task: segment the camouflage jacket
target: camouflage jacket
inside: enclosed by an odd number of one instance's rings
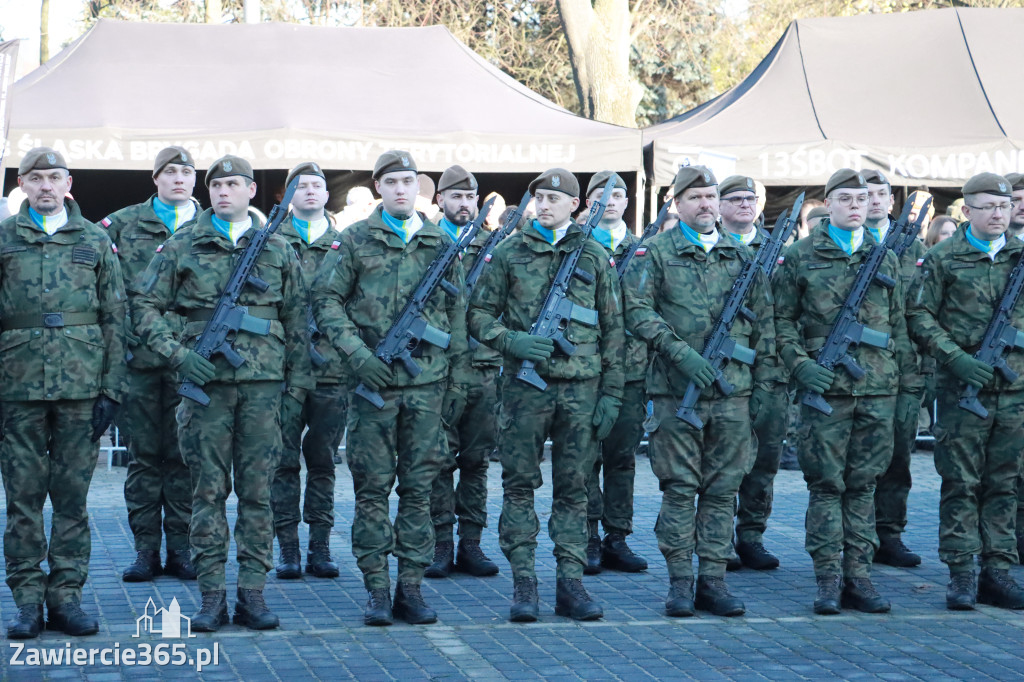
[[[128,307],[132,305],[131,284],[144,270],[154,255],[157,247],[172,234],[153,210],[154,193],[147,201],[124,208],[104,218],[100,224],[107,229],[108,234],[116,246],[125,284],[129,292]],[[128,349],[132,357],[128,364],[132,369],[141,370],[157,369],[166,365],[166,360],[154,352],[144,343],[136,346],[129,345]],[[168,321],[179,334],[184,326],[184,320],[173,313],[169,313]],[[179,227],[178,231],[191,228],[202,211],[195,199],[196,216]]]
[[[934,357],[938,366],[936,380],[938,389],[962,390],[963,384],[947,370],[946,366],[963,352],[973,354],[982,340],[988,324],[998,305],[1010,274],[1024,250],[1024,241],[1008,237],[1005,245],[996,255],[994,261],[970,244],[966,237],[966,227],[961,225],[953,236],[928,250],[911,289],[908,323],[911,335],[930,356]],[[985,391],[1018,391],[1024,389],[1024,351],[1014,347],[1007,355],[1008,367],[1022,377],[1009,384],[998,371]],[[1013,311],[1011,320],[1014,327],[1024,330],[1024,306],[1019,301]]]
[[[689,382],[666,356],[670,345],[681,342],[698,352],[703,352],[705,341],[720,315],[728,295],[746,260],[753,256],[749,248],[724,235],[709,252],[687,240],[680,229],[670,229],[651,238],[629,266],[624,283],[627,326],[634,335],[645,340],[655,353],[647,378],[647,390],[650,395],[682,396]],[[777,380],[771,289],[760,272],[746,298],[746,305],[757,315],[754,323],[740,316],[733,325],[731,336],[737,343],[755,350],[757,354],[753,368],[732,360],[724,367],[725,378],[736,388],[731,397],[749,395],[755,381],[765,383]],[[704,397],[722,397],[717,386],[704,390]]]
[[[626,382],[642,381],[646,379],[648,364],[648,348],[646,343],[641,339],[633,335],[628,330],[624,329],[625,334],[624,349],[624,373]],[[627,230],[625,238],[612,253],[612,261],[616,262],[623,257],[632,244],[638,242],[639,238]],[[626,309],[622,284],[620,283],[620,305],[624,315]]]
[[[30,216],[27,200],[19,212],[0,223],[0,397],[5,401],[85,400],[102,394],[120,403],[127,389],[124,330],[126,306],[120,266],[111,240],[101,228],[83,218],[76,202],[65,198],[68,223],[51,236],[37,228]]]
[[[472,351],[471,362],[473,367],[478,369],[497,368],[502,366],[502,354],[482,342]],[[491,233],[481,228],[465,250],[462,259],[463,268],[467,274],[474,265]],[[487,269],[486,264],[478,282],[482,280]]]
[[[780,357],[790,371],[805,360],[816,357],[853,285],[859,269],[876,242],[870,232],[865,229],[863,245],[851,255],[846,254],[828,234],[826,222],[812,230],[810,235],[790,246],[774,278],[776,328]],[[879,271],[896,281],[892,290],[878,284],[870,286],[857,320],[872,330],[890,334],[888,346],[883,349],[863,344],[850,349],[851,356],[868,373],[860,380],[855,380],[842,368],[835,369],[835,382],[825,395],[856,396],[893,395],[902,390],[923,391],[923,382],[906,328],[905,298],[899,263],[895,255],[888,252]]]
[[[514,233],[500,243],[492,253],[492,261],[478,283],[468,313],[470,334],[496,350],[503,350],[508,331],[529,331],[537,318],[565,254],[576,249],[584,238],[580,227],[573,223],[564,237],[553,246],[530,226]],[[567,294],[573,303],[598,312],[598,324],[593,328],[571,320],[565,332],[565,338],[581,347],[572,357],[556,352],[548,361],[537,363],[537,372],[544,378],[582,380],[600,377],[603,394],[621,398],[624,384],[623,356],[624,332],[619,283],[607,251],[593,239],[587,239],[577,268],[594,276],[591,284],[574,277]],[[504,367],[517,369],[522,361],[506,354]]]
[[[423,278],[435,257],[452,242],[439,226],[427,221],[407,244],[384,223],[379,205],[367,219],[353,224],[341,232],[317,271],[312,290],[313,309],[320,329],[345,359],[365,348],[372,352],[387,333]],[[456,259],[446,278],[460,290],[454,297],[439,287],[430,298],[424,312],[425,322],[451,335],[449,348],[445,350],[424,342],[419,345],[423,355],[415,358],[423,372],[414,378],[401,366],[392,366],[390,386],[398,387],[422,385],[442,381],[466,391],[469,384],[469,359],[465,321],[464,275],[461,263]]]
[[[320,238],[309,244],[299,236],[292,225],[292,216],[290,215],[282,222],[278,232],[293,249],[300,265],[306,290],[310,291],[317,270],[333,243],[339,239],[339,233],[333,228],[335,220],[328,218],[332,226]],[[311,368],[317,383],[326,384],[351,383],[352,373],[346,358],[342,357],[322,333],[319,341],[315,344],[316,349],[326,361],[322,366]],[[311,299],[309,303],[311,311]]]
[[[242,252],[260,223],[256,215],[251,213],[253,228],[234,245],[216,229],[212,222],[213,209],[206,209],[192,229],[175,233],[158,250],[142,275],[132,283],[133,295],[132,315],[136,330],[147,339],[149,347],[175,367],[188,349],[193,346],[207,325],[205,316],[212,312]],[[255,274],[270,285],[264,293],[247,286],[239,298],[239,304],[249,307],[254,316],[270,320],[270,333],[264,336],[240,330],[231,346],[245,361],[235,369],[219,353],[211,359],[217,369],[214,381],[233,383],[253,381],[284,381],[290,389],[312,389],[315,385],[311,375],[306,326],[307,296],[300,267],[293,251],[279,234],[273,234],[258,260]],[[168,311],[184,316],[186,323],[180,342],[177,333],[164,315]]]

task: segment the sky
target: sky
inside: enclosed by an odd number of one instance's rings
[[[19,78],[38,66],[39,60],[39,40],[40,6],[39,0],[0,0],[0,24],[3,40],[22,39],[19,51],[17,74]],[[75,38],[80,34],[81,28],[79,21],[82,13],[82,0],[50,0],[50,52],[52,56],[59,52],[63,44]]]

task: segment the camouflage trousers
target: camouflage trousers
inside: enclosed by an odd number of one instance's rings
[[[382,389],[380,393],[386,404],[380,411],[366,400],[353,394],[348,414],[347,459],[353,482],[355,497],[355,510],[352,526],[352,551],[363,574],[366,589],[389,588],[388,554],[397,556],[398,581],[418,585],[433,556],[434,534],[430,514],[430,496],[432,485],[447,455],[440,416],[445,388],[444,381],[420,386]],[[399,503],[394,523],[390,521],[389,498],[397,478]]]
[[[98,444],[90,442],[93,399],[56,401],[2,402],[5,437],[0,446],[0,466],[6,498],[6,523],[3,548],[6,565],[6,580],[18,607],[46,603],[51,609],[71,600],[80,601],[82,588],[87,578],[91,547],[91,539],[86,501],[91,479],[97,462]],[[43,519],[43,508],[48,496],[53,509],[48,546]],[[44,573],[41,564],[46,559],[50,574]]]
[[[280,543],[298,542],[298,525],[301,519],[310,526],[310,541],[327,541],[334,522],[335,467],[333,458],[344,435],[350,388],[343,383],[331,384],[319,383],[316,389],[308,392],[301,412],[292,419],[285,422],[282,415],[282,455],[273,475],[271,494],[275,531]],[[300,500],[302,489],[300,455],[306,462],[305,494],[300,513]],[[302,431],[308,426],[304,436]]]
[[[226,513],[226,500],[233,487],[238,501],[234,537],[237,549],[238,588],[262,590],[272,563],[273,520],[270,502],[271,475],[280,458],[282,448],[280,418],[282,382],[255,381],[238,383],[212,382],[202,388],[211,398],[210,406],[204,407],[190,400],[182,400],[176,413],[180,448],[191,472],[193,487],[193,505],[190,532],[191,553],[201,592],[225,589],[225,566],[228,556],[230,537]]]
[[[773,505],[774,480],[778,472],[788,425],[788,413],[790,400],[787,384],[776,384],[770,404],[761,407],[776,417],[767,420],[765,424],[755,432],[756,438],[752,446],[755,452],[751,469],[743,478],[738,491],[736,519],[736,539],[740,542],[761,543]]]
[[[644,434],[643,423],[646,417],[646,399],[643,381],[628,382],[624,388],[622,406],[617,420],[609,436],[600,443],[598,455],[587,481],[588,520],[593,527],[600,520],[606,533],[617,532],[628,536],[632,531],[636,451]],[[601,485],[602,469],[604,484],[603,492]]]
[[[431,512],[436,542],[453,541],[453,526],[458,518],[460,537],[472,540],[480,540],[482,528],[486,527],[487,479],[489,456],[494,449],[496,441],[496,420],[498,368],[473,369],[466,409],[458,423],[445,428],[449,456],[434,482],[431,494]],[[458,486],[454,485],[454,473],[456,469],[460,472]]]
[[[706,426],[698,431],[674,415],[682,399],[670,396],[655,396],[654,411],[645,424],[649,439],[650,462],[663,494],[661,507],[655,528],[659,547],[666,560],[670,578],[693,577],[692,556],[697,553],[699,576],[724,577],[727,562],[733,554],[733,518],[735,499],[744,474],[749,470],[752,457],[752,441],[747,397],[698,400],[696,412]]]
[[[801,406],[802,423],[799,446],[799,460],[809,492],[809,501],[805,519],[805,547],[812,559],[816,576],[840,574],[847,578],[870,578],[871,563],[879,544],[875,529],[874,500],[877,479],[888,466],[892,456],[893,417],[896,407],[896,396],[874,396],[862,397],[828,396],[834,413],[827,416],[809,407]]]
[[[188,537],[192,500],[192,488],[189,470],[179,453],[175,412],[180,399],[177,393],[178,383],[173,375],[161,369],[149,370],[133,370],[129,369],[129,392],[118,420],[118,426],[125,439],[131,457],[124,486],[129,525],[133,534],[136,550],[160,550],[163,533],[168,551],[189,549]]]
[[[934,460],[936,469],[942,480],[939,507],[939,558],[952,569],[972,566],[975,555],[980,555],[983,567],[1006,569],[1017,560],[1015,533],[1016,495],[1015,486],[1021,471],[1022,453],[1021,444],[1024,440],[1024,392],[982,393],[978,397],[990,415],[984,420],[958,407],[959,389],[938,391],[938,419],[933,429],[936,439]]]
[[[878,480],[875,495],[876,531],[880,541],[887,538],[899,538],[907,526],[907,503],[912,484],[910,468],[912,454],[915,449],[919,415],[919,410],[913,410],[908,419],[894,421],[893,454],[890,465]]]
[[[534,504],[534,493],[543,483],[540,464],[545,442],[550,433],[552,443],[552,507],[548,525],[548,532],[554,544],[558,578],[582,578],[587,542],[587,477],[592,470],[598,447],[592,420],[599,394],[599,378],[576,381],[549,379],[546,391],[540,391],[507,375],[503,378],[502,402],[498,418],[498,443],[502,466],[503,504],[499,524],[499,544],[511,566],[514,577],[535,577],[535,560],[539,523]]]

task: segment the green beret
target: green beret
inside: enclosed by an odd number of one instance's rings
[[[326,181],[325,174],[316,162],[304,162],[294,167],[287,175],[285,183],[286,188],[295,177],[302,175],[313,175],[321,177]]]
[[[154,166],[153,177],[159,175],[166,166],[172,163],[189,166],[194,169],[195,163],[193,158],[189,151],[179,146],[170,146],[162,150],[157,154]]]
[[[68,170],[68,166],[63,156],[51,147],[36,147],[28,151],[19,166],[18,175],[24,175],[33,170],[45,170],[57,168]]]
[[[815,219],[827,217],[829,215],[828,211],[825,207],[821,206],[814,206],[808,213],[806,217],[808,221]]]
[[[731,175],[719,184],[719,193],[721,197],[727,194],[738,191],[748,191],[756,194],[756,188],[755,181],[752,177],[737,175]]]
[[[449,189],[466,190],[478,190],[478,184],[474,175],[458,165],[453,165],[443,172],[437,184],[437,192],[439,193]]]
[[[605,170],[594,175],[591,179],[587,187],[586,195],[589,197],[592,192],[596,189],[602,189],[607,183],[610,178],[614,176],[615,180],[612,188],[620,188],[627,191],[627,186],[624,180],[616,172]]]
[[[825,189],[825,195],[827,198],[833,190],[842,188],[859,189],[867,189],[867,183],[863,173],[847,168],[843,168],[832,174],[827,183]]]
[[[205,178],[206,185],[208,188],[212,180],[232,176],[241,176],[247,178],[250,182],[254,182],[254,173],[251,164],[247,161],[239,157],[232,155],[225,155],[213,163],[207,171]]]
[[[417,166],[411,155],[407,151],[393,150],[389,150],[380,155],[375,164],[372,175],[373,180],[377,180],[385,174],[393,172],[406,171],[417,171]]]
[[[580,193],[580,189],[578,181],[574,175],[567,170],[559,168],[555,168],[546,171],[533,180],[530,184],[528,188],[531,194],[535,194],[536,190],[551,190],[561,192],[578,199]]]
[[[1024,190],[1024,174],[1020,173],[1011,173],[1005,175],[1006,180],[1010,183],[1013,191]]]
[[[673,188],[673,197],[677,197],[687,189],[692,188],[712,187],[718,184],[717,180],[711,170],[705,166],[699,165],[694,166],[684,166],[679,169],[675,177]]]
[[[884,184],[891,188],[891,184],[887,177],[880,171],[876,170],[866,170],[861,173],[867,183],[879,185]]]
[[[993,173],[985,172],[976,175],[972,177],[963,185],[962,194],[966,196],[971,194],[984,193],[1000,196],[1011,197],[1013,189],[1012,184],[1006,177]]]

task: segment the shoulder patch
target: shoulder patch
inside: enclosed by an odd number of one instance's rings
[[[118,250],[115,243],[111,242],[111,248],[113,253],[116,254],[118,253]]]
[[[615,257],[610,257],[609,260],[610,266],[614,268],[616,266],[616,262],[614,258]]]
[[[635,252],[635,256],[642,256],[646,255],[647,251],[647,247],[638,247]]]
[[[111,217],[107,216],[100,221],[103,226],[109,228],[112,223]]]
[[[489,253],[484,257],[484,262],[486,263],[490,263],[492,259],[492,255],[493,254]]]
[[[330,247],[330,248],[334,250],[338,250],[340,247],[340,241],[336,240],[337,241],[333,241]]]
[[[916,267],[920,267],[923,265],[924,259],[925,258],[921,258],[916,261]]]
[[[156,253],[160,253],[163,249],[164,247],[164,243],[160,243],[162,244],[158,245],[155,251]]]
[[[785,256],[779,256],[777,260],[777,265],[781,265],[783,264],[785,260]]]

